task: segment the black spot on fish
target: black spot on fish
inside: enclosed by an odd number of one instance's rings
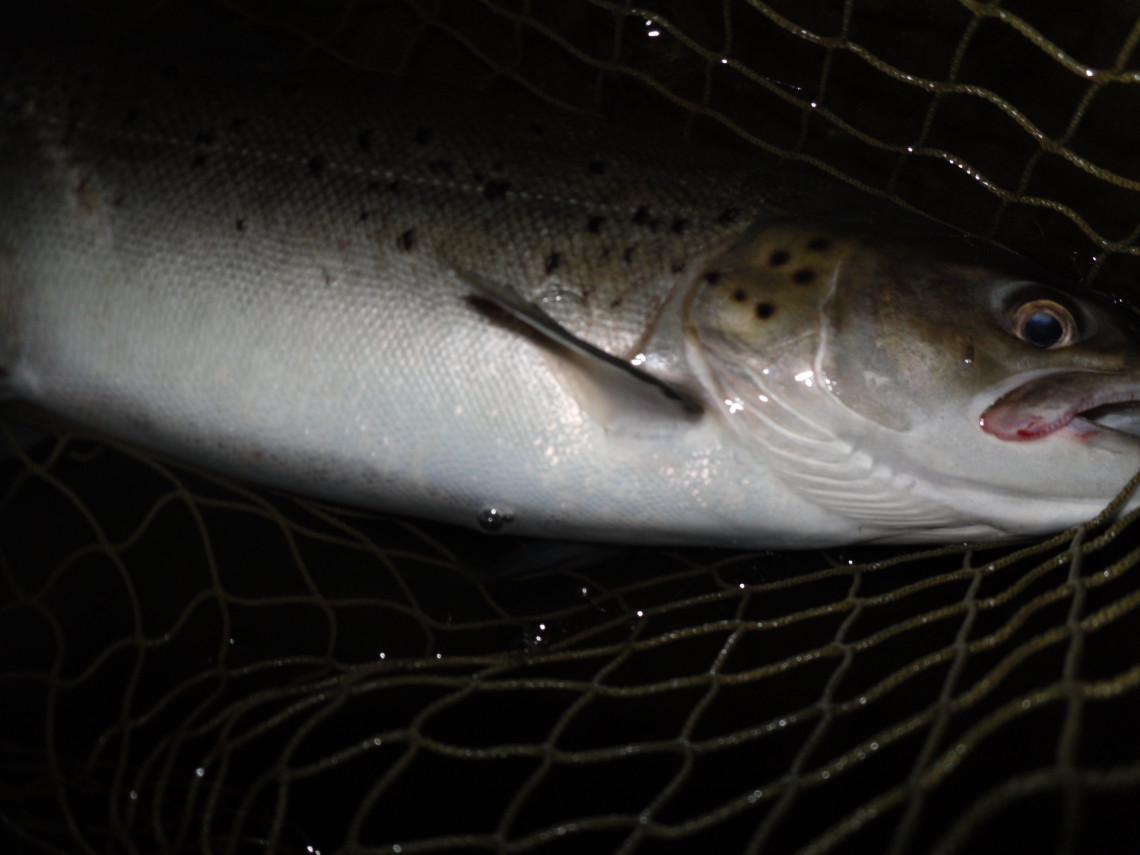
[[[707,283],[711,285],[715,285],[719,282],[721,275],[719,271],[711,271],[706,273],[704,277]]]
[[[387,190],[394,194],[399,194],[401,190],[400,180],[396,179],[387,184],[386,187]]]
[[[428,163],[428,168],[431,173],[448,178],[453,178],[453,166],[451,162],[446,160],[433,160]]]
[[[245,117],[237,117],[230,124],[230,130],[235,133],[242,133],[248,125],[249,120]]]
[[[628,264],[632,264],[633,260],[633,254],[636,247],[627,247],[623,253],[623,260]]]
[[[649,213],[647,206],[640,206],[635,212],[633,218],[632,217],[634,223],[640,225],[647,225],[652,223]]]
[[[604,222],[604,217],[596,216],[590,218],[587,225],[587,228],[590,233],[596,234],[600,233]]]
[[[618,297],[611,301],[610,306],[611,309],[615,309],[622,305],[623,299],[624,298]]]
[[[757,304],[756,309],[756,314],[759,319],[765,320],[771,317],[775,311],[775,307],[772,303],[762,302]]]
[[[365,192],[374,193],[378,193],[380,190],[380,185],[378,181],[373,180],[369,181],[365,188]]]
[[[732,295],[732,299],[737,302],[744,302],[747,298],[747,294],[745,290],[741,288],[737,288]]]
[[[816,274],[814,270],[809,268],[802,268],[793,272],[792,279],[796,284],[808,284],[814,280]]]
[[[739,215],[739,209],[734,207],[730,207],[723,210],[718,217],[718,222],[722,224],[730,224],[736,221]]]
[[[209,145],[213,143],[214,139],[214,134],[210,131],[203,131],[196,134],[193,141],[197,145]]]
[[[125,196],[121,194],[114,196],[111,202],[112,207],[117,208],[122,208],[125,203]]]
[[[588,168],[591,173],[597,175],[604,174],[608,169],[608,165],[606,161],[602,160],[595,160],[588,163]]]
[[[319,178],[323,173],[325,165],[323,158],[319,156],[314,156],[307,161],[307,168],[312,175]]]
[[[369,210],[361,210],[358,218],[361,222],[365,221],[369,218],[370,214]]]
[[[673,233],[680,234],[687,228],[689,224],[688,220],[681,218],[676,218],[671,225],[671,230]]]
[[[671,270],[674,274],[678,274],[684,271],[685,266],[684,262],[680,261],[676,261],[671,264]]]
[[[552,252],[546,259],[544,267],[547,274],[551,273],[561,265],[562,261],[562,256],[557,252]]]
[[[826,250],[830,247],[830,243],[828,239],[821,237],[811,240],[808,244],[809,248],[816,251],[822,251]]]
[[[768,259],[769,266],[776,267],[781,266],[789,261],[790,255],[786,250],[777,250],[772,252]]]
[[[415,132],[414,139],[417,144],[423,145],[429,143],[433,135],[433,130],[429,127],[419,127]]]
[[[244,220],[238,217],[235,222],[236,230],[239,232],[244,232],[246,228]]]
[[[359,149],[365,153],[371,153],[372,139],[373,130],[369,128],[360,128],[357,133],[357,144]]]
[[[415,239],[414,229],[408,229],[400,235],[397,241],[397,247],[404,251],[411,251],[414,245]]]
[[[133,125],[137,123],[140,117],[140,112],[134,108],[129,108],[124,115],[124,124],[129,125]]]
[[[193,157],[191,164],[191,168],[201,168],[205,166],[207,158],[205,154],[199,153]]]
[[[490,201],[501,199],[510,191],[511,187],[510,182],[503,180],[488,181],[483,188],[483,194],[486,199]]]

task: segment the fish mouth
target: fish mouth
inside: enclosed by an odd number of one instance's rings
[[[1128,436],[1140,442],[1140,380],[1134,374],[1116,375],[1087,372],[1075,372],[1040,377],[1023,384],[1001,397],[982,414],[978,422],[983,431],[1005,441],[1027,441],[1041,438],[1063,430],[1080,438],[1088,438],[1103,432]]]

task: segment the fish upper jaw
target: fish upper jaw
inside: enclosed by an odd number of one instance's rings
[[[984,411],[979,419],[979,426],[984,432],[1004,441],[1021,442],[1035,440],[1057,433],[1088,441],[1105,434],[1127,437],[1140,449],[1140,375],[1134,372],[1123,374],[1088,371],[1070,371],[1035,377],[1006,393]]]

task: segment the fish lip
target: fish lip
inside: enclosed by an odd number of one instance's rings
[[[1133,373],[1119,374],[1090,371],[1052,373],[1029,380],[998,398],[979,418],[979,426],[983,431],[1004,441],[1028,441],[1043,438],[1069,427],[1082,438],[1101,431],[1128,437],[1140,442],[1140,379]],[[1111,422],[1112,426],[1100,423],[1099,418]],[[1122,413],[1125,425],[1119,424]]]

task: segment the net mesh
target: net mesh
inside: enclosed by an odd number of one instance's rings
[[[635,549],[579,567],[486,581],[510,544],[468,532],[263,492],[69,432],[26,450],[6,425],[0,476],[0,656],[0,829],[14,852],[616,852],[1049,851],[1124,851],[1135,845],[1140,784],[1140,613],[1140,522],[1110,515],[1041,543],[918,551],[865,548],[784,554]],[[354,65],[495,87],[525,87],[561,107],[635,119],[659,131],[802,161],[1078,275],[1103,292],[1131,298],[1140,229],[1137,16],[1133,5],[948,2],[601,2],[235,2],[219,5],[110,3],[82,25],[154,38],[177,32],[216,51]]]

